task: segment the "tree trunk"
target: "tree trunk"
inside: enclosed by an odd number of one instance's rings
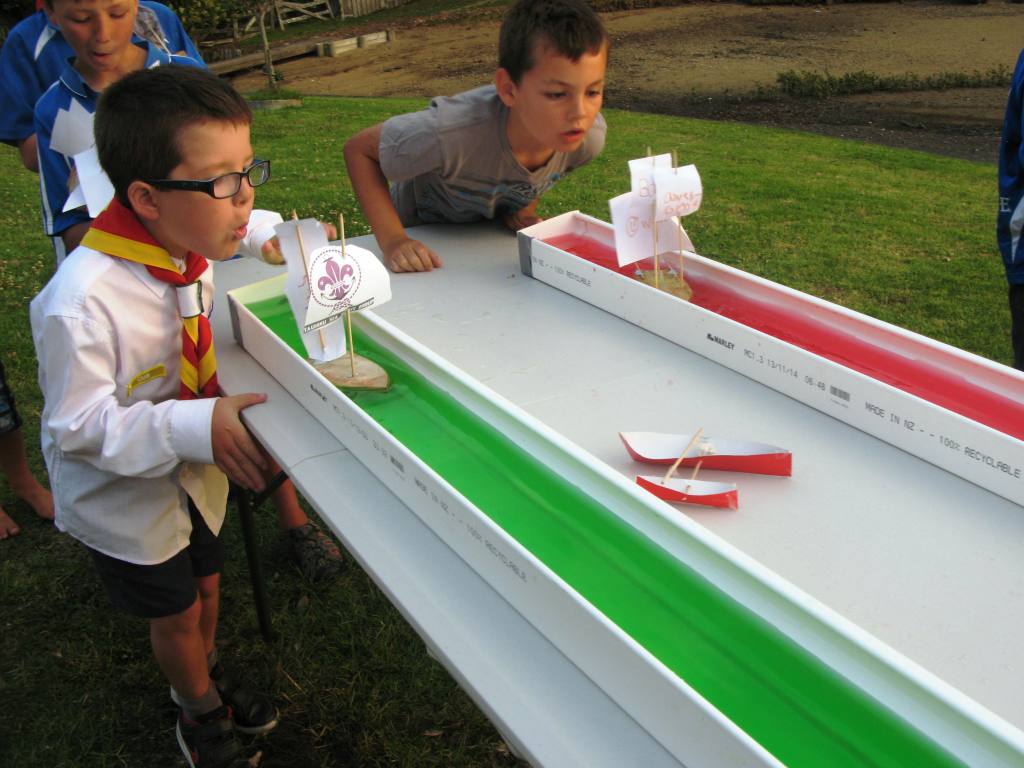
[[[272,59],[270,47],[267,36],[265,22],[265,16],[271,5],[269,4],[260,7],[257,14],[259,27],[263,48],[265,64],[264,69],[267,75],[269,88],[272,92],[277,90],[277,81]]]

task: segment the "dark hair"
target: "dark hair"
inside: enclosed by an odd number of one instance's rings
[[[134,71],[108,87],[101,95],[97,105],[94,126],[99,161],[111,181],[119,201],[128,207],[127,189],[134,180],[167,178],[172,170],[182,162],[178,141],[181,131],[189,125],[206,121],[220,121],[238,125],[252,123],[252,115],[248,104],[229,83],[201,68],[176,65],[167,65]]]
[[[546,45],[559,54],[575,62],[585,53],[597,54],[608,39],[602,22],[593,9],[585,0],[519,0],[508,12],[501,27],[499,41],[499,66],[507,71],[515,83],[519,83],[523,75],[535,66],[534,51],[538,45]]]

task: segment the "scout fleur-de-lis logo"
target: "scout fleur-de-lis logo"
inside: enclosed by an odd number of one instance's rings
[[[351,264],[345,264],[339,267],[338,262],[332,258],[327,260],[325,267],[326,274],[320,277],[317,288],[326,296],[338,301],[343,300],[354,284],[354,270]]]
[[[329,246],[316,252],[310,272],[317,276],[315,282],[316,290],[312,292],[313,298],[322,305],[336,307],[350,304],[361,279],[357,261],[344,257],[340,248]]]

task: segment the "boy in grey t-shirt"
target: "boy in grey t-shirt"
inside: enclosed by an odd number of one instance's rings
[[[428,271],[443,264],[439,256],[421,242],[409,238],[403,227],[421,223],[466,222],[499,217],[514,231],[539,221],[535,211],[538,198],[562,176],[598,156],[604,144],[606,125],[600,114],[608,52],[608,38],[599,18],[584,0],[520,0],[509,12],[501,26],[498,67],[493,84],[450,97],[435,98],[426,110],[398,116],[355,134],[345,145],[345,159],[353,187],[381,248],[385,263],[392,271]]]

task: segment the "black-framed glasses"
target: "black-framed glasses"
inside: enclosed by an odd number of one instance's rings
[[[194,191],[203,192],[217,199],[229,198],[237,194],[240,189],[243,177],[253,189],[265,183],[270,179],[270,161],[257,159],[243,171],[227,173],[207,180],[191,180],[165,179],[145,180],[149,184],[160,189]]]

